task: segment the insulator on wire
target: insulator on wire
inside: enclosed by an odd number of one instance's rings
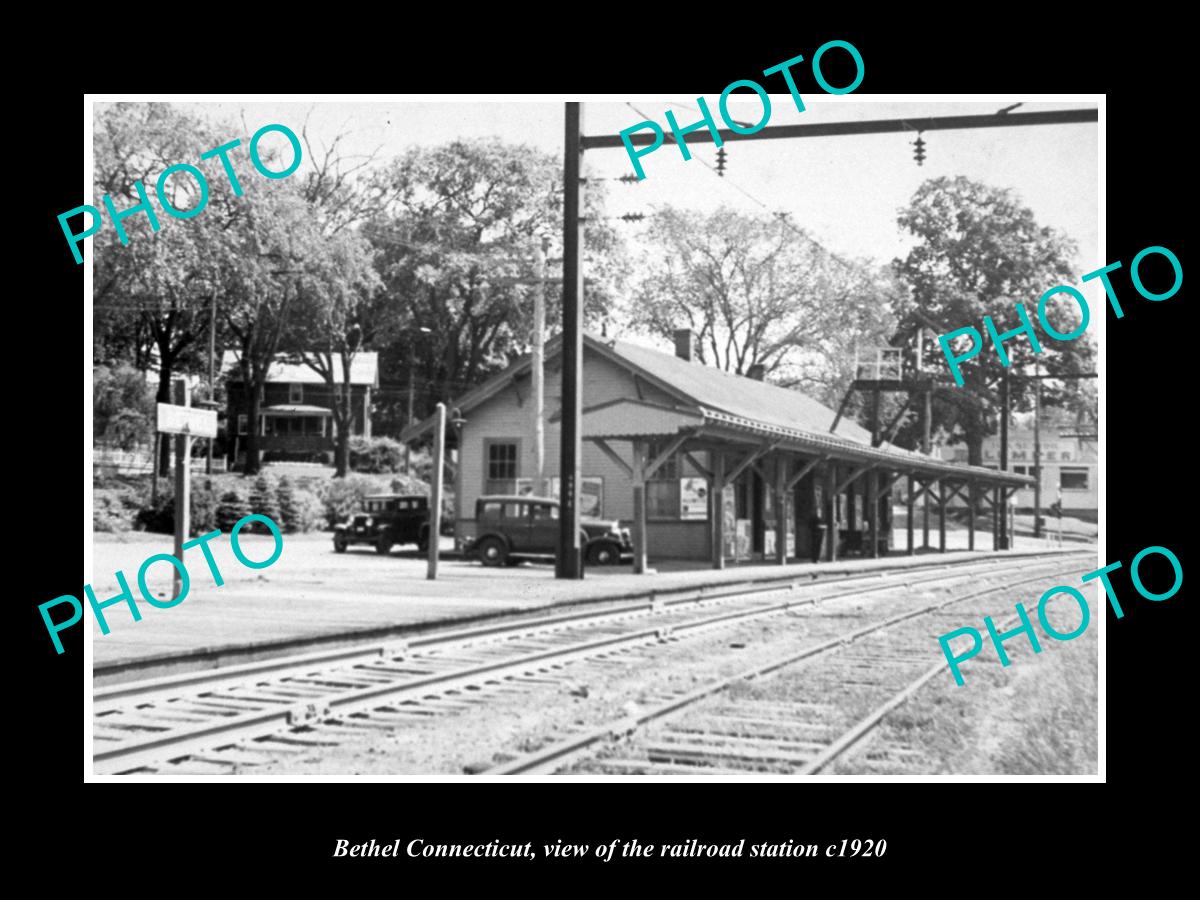
[[[913,143],[915,150],[914,157],[919,167],[922,166],[926,156],[924,148],[925,144],[920,131],[917,138]]]
[[[726,166],[726,161],[727,155],[724,146],[717,149],[716,160],[716,171],[719,176],[723,177]]]
[[[624,221],[630,222],[641,221],[645,219],[645,214],[641,213],[628,213],[617,217]]]
[[[635,184],[639,183],[639,178],[633,174],[626,174],[615,179],[624,183]]]

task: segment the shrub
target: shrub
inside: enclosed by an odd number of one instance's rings
[[[132,492],[119,488],[95,488],[93,494],[93,529],[97,532],[124,532],[132,529],[135,510],[130,508],[129,502]]]
[[[248,504],[237,490],[231,489],[222,494],[215,510],[216,527],[225,533],[230,532],[236,523],[250,512]]]
[[[174,533],[175,506],[172,482],[163,479],[160,483],[158,496],[152,504],[148,496],[143,500],[132,498],[141,508],[137,510],[134,520],[139,529],[159,533]],[[217,500],[210,480],[200,482],[192,481],[189,510],[190,529],[193,534],[202,534],[217,528]]]
[[[289,477],[282,476],[276,490],[276,498],[280,515],[279,523],[285,532],[291,533],[311,531],[323,526],[325,517],[325,508],[322,499],[304,485],[295,485]]]
[[[274,490],[266,475],[259,475],[255,480],[249,496],[250,513],[262,515],[276,523],[280,523],[281,517]],[[250,527],[254,531],[268,534],[269,530],[265,524],[260,522],[254,522]]]
[[[326,520],[325,506],[321,499],[311,492],[303,489],[297,489],[295,500],[295,517],[293,523],[297,532],[308,532],[324,528]]]
[[[384,437],[370,438],[355,436],[350,439],[349,456],[350,468],[355,471],[374,474],[399,472],[403,467],[404,455],[403,445],[391,438]]]
[[[194,482],[190,498],[190,523],[193,534],[202,534],[210,532],[216,528],[216,512],[218,500],[216,492],[210,479],[205,479],[198,487]]]
[[[332,479],[325,490],[323,498],[326,520],[330,528],[362,507],[363,499],[366,494],[378,493],[382,490],[375,480],[366,477],[352,476]]]

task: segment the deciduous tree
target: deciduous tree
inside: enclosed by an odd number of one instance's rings
[[[899,225],[917,239],[907,256],[894,262],[898,272],[911,287],[912,300],[923,321],[943,334],[970,325],[983,332],[982,317],[991,315],[1000,333],[1021,326],[1014,306],[1021,302],[1030,312],[1036,329],[1036,307],[1043,292],[1056,285],[1077,283],[1081,269],[1072,261],[1077,249],[1067,237],[1038,223],[1032,211],[1011,191],[997,188],[961,177],[932,179],[920,185],[910,205],[899,213]],[[989,340],[980,354],[963,367],[964,386],[940,392],[934,403],[933,425],[966,442],[970,464],[982,464],[982,441],[997,430],[1003,367]],[[1073,341],[1060,343],[1038,334],[1044,352],[1036,355],[1043,372],[1058,376],[1094,371],[1094,344],[1087,333]],[[1043,385],[1043,404],[1086,403],[1086,389],[1072,379],[1060,387],[1048,382]],[[1059,332],[1072,332],[1079,321],[1075,303],[1061,296],[1048,304],[1048,316]],[[1034,353],[1027,335],[1019,335],[1003,343],[1014,371],[1033,368]],[[1032,408],[1033,382],[1010,377],[1009,386],[1013,409]],[[944,358],[934,343],[928,363],[937,374],[948,375]]]

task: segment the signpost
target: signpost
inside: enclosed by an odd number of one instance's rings
[[[436,580],[438,568],[443,486],[443,476],[445,433],[447,414],[445,404],[439,402],[436,406],[431,484],[429,503],[429,522],[427,562],[427,580]]]
[[[183,544],[189,535],[190,527],[190,461],[191,441],[193,437],[215,438],[217,431],[217,414],[215,410],[197,409],[190,407],[190,391],[186,380],[180,379],[174,383],[175,404],[158,403],[157,408],[157,432],[176,435],[175,457],[174,556],[183,563]],[[173,597],[178,597],[181,589],[181,575],[176,568],[173,581],[174,585]]]

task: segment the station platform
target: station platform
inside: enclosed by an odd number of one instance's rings
[[[199,549],[186,551],[192,589],[179,606],[160,610],[138,598],[143,620],[134,622],[124,602],[105,609],[111,633],[103,635],[85,600],[85,620],[93,630],[93,675],[108,682],[194,669],[331,647],[363,639],[392,638],[439,628],[465,625],[505,615],[579,603],[641,599],[649,593],[808,576],[815,571],[852,572],[927,563],[931,554],[946,562],[992,555],[989,551],[966,552],[966,533],[949,533],[947,554],[930,551],[872,559],[851,559],[834,563],[738,564],[719,571],[702,562],[650,561],[657,573],[634,575],[630,566],[588,567],[582,581],[556,580],[552,564],[530,563],[511,568],[487,568],[473,560],[441,560],[438,581],[426,580],[426,562],[411,551],[382,556],[365,547],[335,554],[329,534],[287,535],[280,558],[271,567],[255,571],[236,562],[226,535],[210,544],[225,583],[216,587]],[[138,567],[152,554],[172,552],[171,536],[132,532],[124,535],[97,534],[90,556],[93,589],[100,601],[120,592],[114,572],[122,570],[136,595]],[[148,587],[163,601],[173,596],[170,565],[159,562],[148,571]],[[240,542],[249,559],[264,560],[273,550],[269,535],[242,535]],[[1015,562],[1023,552],[1059,547],[1054,541],[1019,538],[1012,553]],[[1064,552],[1076,551],[1089,545],[1065,544]],[[990,536],[984,536],[979,545],[991,548]]]

